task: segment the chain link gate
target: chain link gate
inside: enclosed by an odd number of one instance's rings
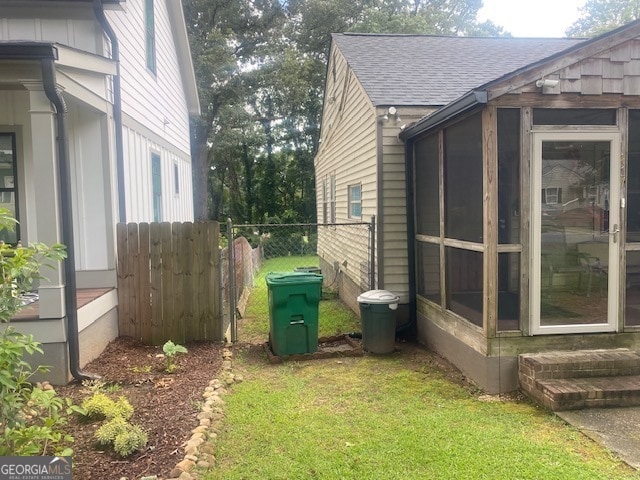
[[[375,217],[371,217],[371,222],[324,224],[250,224],[234,225],[230,218],[227,223],[227,234],[228,246],[221,253],[221,262],[227,270],[223,274],[223,298],[227,338],[234,342],[238,341],[237,326],[237,317],[243,315],[255,282],[264,282],[267,272],[305,271],[324,274],[323,294],[336,296],[350,294],[354,289],[362,291],[375,289]],[[268,297],[262,289],[261,298],[252,298],[252,301],[268,303]]]

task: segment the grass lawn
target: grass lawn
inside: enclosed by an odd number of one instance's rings
[[[261,346],[242,342],[235,347],[234,370],[244,376],[244,382],[234,385],[225,399],[225,418],[222,428],[211,442],[215,449],[216,465],[198,477],[205,479],[479,479],[621,479],[640,478],[632,469],[572,427],[520,397],[495,401],[467,384],[459,373],[440,358],[414,344],[398,342],[398,351],[389,355],[317,360],[270,365]],[[336,299],[320,302],[320,335],[358,330],[358,320]],[[260,296],[252,294],[245,318],[240,325],[241,341],[249,329],[264,340],[268,334],[268,310]],[[335,324],[324,320],[328,316],[340,318]],[[267,265],[264,272],[285,270]],[[264,274],[256,283],[259,290],[264,283]]]
[[[478,392],[450,379],[431,354],[405,343],[398,352],[388,356],[332,359],[269,365],[262,350],[253,345],[235,354],[235,368],[245,376],[244,382],[233,387],[233,392],[225,397],[226,423],[215,441],[216,467],[201,477],[207,479],[559,479],[577,480],[638,478],[632,470],[582,434],[547,412],[523,400],[484,402]]]
[[[243,319],[240,320],[239,336],[241,341],[248,341],[259,343],[267,341],[269,333],[269,322],[268,291],[266,283],[266,275],[270,272],[292,272],[297,267],[305,266],[312,267],[318,266],[318,256],[291,256],[271,259],[266,261],[254,280],[254,287]],[[323,288],[323,299],[319,302],[318,323],[318,335],[321,337],[350,332],[359,331],[360,327],[359,317],[349,309],[329,290]]]

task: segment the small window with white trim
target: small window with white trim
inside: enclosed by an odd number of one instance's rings
[[[362,213],[361,210],[361,184],[348,185],[348,200],[349,204],[348,206],[349,218],[361,218]]]

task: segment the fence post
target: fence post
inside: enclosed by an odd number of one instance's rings
[[[375,244],[376,224],[376,218],[374,214],[371,218],[370,237],[371,248],[370,269],[370,288],[371,290],[375,289],[375,252],[376,248]]]
[[[229,217],[227,221],[228,254],[229,270],[229,310],[230,318],[231,340],[232,343],[237,342],[237,328],[235,314],[236,293],[235,288],[235,248],[233,234],[233,226],[232,221]]]

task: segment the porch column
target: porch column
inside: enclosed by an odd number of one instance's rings
[[[30,240],[47,244],[62,243],[62,228],[60,212],[59,173],[57,167],[57,148],[56,117],[51,103],[45,94],[42,84],[38,83],[25,83],[24,86],[28,89],[30,102],[31,143],[34,177],[26,181],[33,181],[35,197],[35,212],[27,212],[27,215],[36,214],[36,233]],[[40,318],[63,318],[66,314],[65,310],[64,291],[65,286],[63,271],[59,263],[54,269],[46,268],[41,273],[47,278],[40,280],[39,293]]]

